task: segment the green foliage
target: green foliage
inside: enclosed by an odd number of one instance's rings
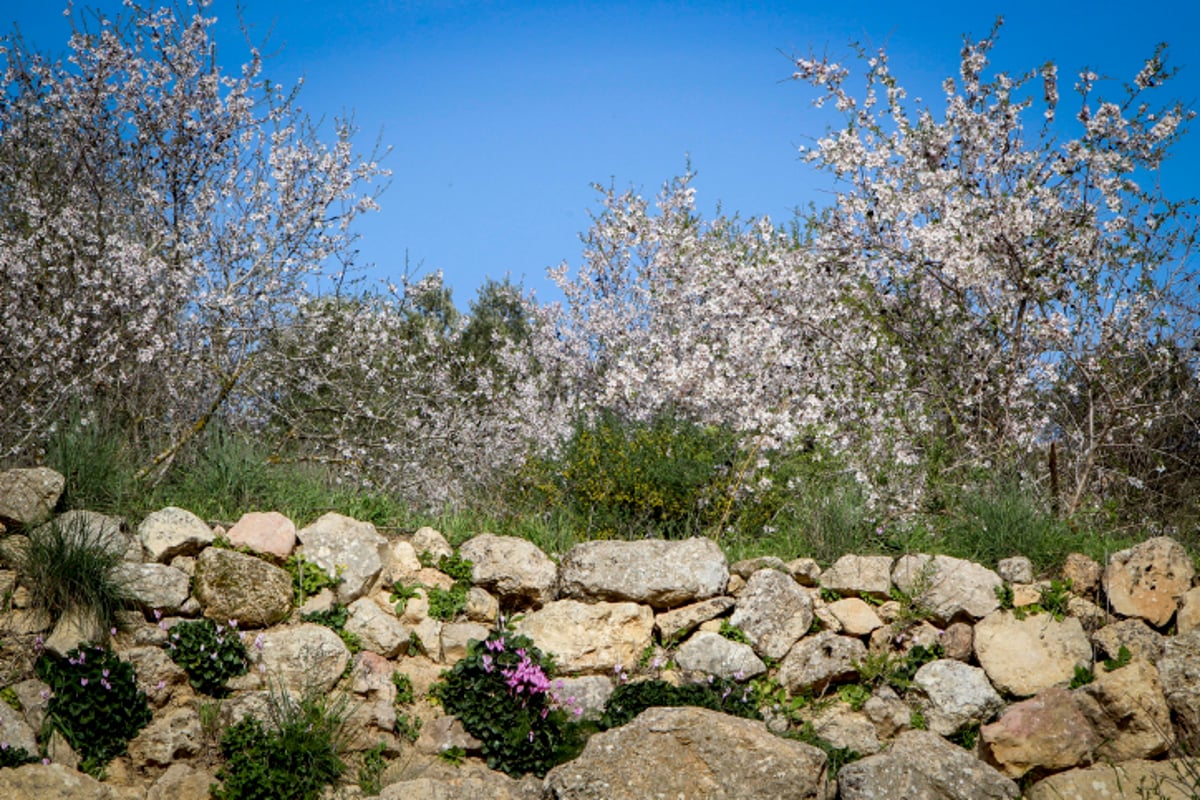
[[[36,675],[49,685],[52,693],[47,710],[49,724],[59,731],[81,758],[81,769],[91,774],[100,774],[109,761],[125,752],[128,741],[150,722],[152,715],[145,693],[138,689],[134,668],[102,646],[71,650],[63,661],[44,654],[35,665]]]
[[[1068,688],[1072,690],[1076,689],[1091,683],[1095,680],[1095,674],[1091,669],[1077,664],[1074,669],[1074,673]]]
[[[225,763],[216,776],[224,785],[212,787],[212,797],[216,800],[319,800],[326,786],[333,784],[344,773],[345,765],[340,757],[347,709],[344,702],[310,694],[299,701],[272,695],[270,726],[265,726],[255,717],[248,717],[227,729],[220,742]]]
[[[532,772],[540,777],[578,749],[577,730],[549,692],[554,665],[528,638],[505,631],[494,631],[484,642],[470,641],[467,655],[446,672],[430,693],[441,702],[445,711],[458,717],[467,731],[482,742],[482,753],[489,767],[517,776]]]
[[[419,585],[409,586],[405,585],[402,581],[398,580],[393,583],[391,592],[389,597],[389,601],[394,604],[395,611],[398,616],[403,614],[409,600],[419,595]]]
[[[22,747],[14,747],[5,742],[0,742],[0,769],[9,768],[15,768],[26,764],[37,763],[40,761],[39,757],[35,754],[30,753]]]
[[[861,710],[867,701],[872,696],[870,688],[861,684],[845,684],[837,687],[837,693],[840,700],[850,705],[851,709],[855,711]]]
[[[227,626],[218,625],[206,618],[201,620],[179,622],[170,629],[166,645],[168,654],[174,662],[184,668],[188,675],[190,684],[196,691],[215,697],[223,697],[227,692],[226,683],[231,678],[245,674],[249,667],[249,657],[243,642],[243,634],[237,631],[234,622]]]
[[[0,699],[11,708],[19,711],[22,710],[18,695],[12,686],[5,686],[0,691]]]
[[[412,704],[415,700],[415,696],[413,684],[411,678],[407,675],[398,671],[393,672],[391,680],[396,689],[396,695],[394,703],[398,706]]]
[[[397,714],[394,729],[395,733],[401,738],[406,740],[410,743],[414,743],[418,740],[423,724],[420,718],[410,714]]]
[[[719,631],[720,635],[732,641],[748,645],[752,644],[747,634],[738,627],[730,623],[728,619],[722,619],[720,625]]]
[[[1072,587],[1071,579],[1054,579],[1040,590],[1040,607],[1057,621],[1061,621],[1068,615],[1070,595]]]
[[[438,753],[438,757],[450,765],[458,767],[464,762],[466,754],[464,749],[459,746],[452,746],[442,750]]]
[[[1132,654],[1126,646],[1120,645],[1116,659],[1106,659],[1103,663],[1105,670],[1108,672],[1114,671],[1128,665],[1132,658]]]
[[[466,609],[467,588],[457,583],[447,591],[436,587],[425,587],[429,602],[429,616],[434,619],[445,621],[451,621]]]
[[[473,563],[463,557],[456,551],[448,555],[441,556],[437,563],[437,568],[456,582],[469,588],[473,581]]]
[[[47,611],[56,619],[71,611],[92,616],[104,630],[120,626],[119,612],[132,604],[130,590],[118,571],[124,554],[105,539],[102,531],[78,520],[68,524],[53,522],[34,531],[18,560],[19,582],[29,590],[32,604]]]
[[[684,684],[677,686],[662,680],[652,680],[621,684],[614,691],[607,702],[599,723],[600,729],[608,729],[626,724],[647,708],[658,706],[672,707],[687,706],[697,706],[749,719],[761,719],[752,687],[722,678],[713,678],[708,682]]]
[[[953,743],[967,750],[973,750],[977,742],[980,731],[980,723],[973,723],[960,729],[946,738]]]
[[[870,654],[855,666],[863,683],[869,685],[878,685],[885,684],[903,692],[910,688],[916,673],[924,664],[941,658],[943,654],[941,646],[936,644],[928,648],[917,643],[902,656],[893,656],[887,652]]]
[[[387,764],[384,755],[386,743],[380,742],[362,753],[362,762],[358,769],[358,785],[363,795],[374,796],[379,795],[382,789],[381,778]]]
[[[60,505],[67,509],[86,509],[101,512],[121,512],[127,508],[133,489],[136,457],[132,451],[129,434],[112,422],[108,415],[100,414],[98,419],[85,423],[79,409],[72,409],[59,424],[47,444],[46,464],[64,476],[65,483]]]
[[[797,729],[789,730],[783,734],[784,738],[794,739],[819,748],[826,754],[826,766],[827,774],[832,778],[836,778],[842,767],[861,758],[861,754],[849,748],[839,748],[817,734],[811,722],[806,722]]]
[[[317,563],[305,559],[302,555],[294,554],[287,558],[284,567],[292,576],[295,605],[302,605],[305,599],[314,595],[324,588],[335,588],[341,581],[340,575],[331,578]]]
[[[922,710],[918,709],[912,709],[910,716],[910,727],[916,730],[927,730],[928,726],[927,720]]]

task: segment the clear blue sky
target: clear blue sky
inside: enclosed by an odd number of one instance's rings
[[[998,13],[1007,19],[994,55],[999,67],[1016,71],[1056,60],[1065,97],[1073,74],[1083,67],[1129,81],[1158,41],[1168,42],[1171,62],[1183,69],[1174,92],[1200,107],[1200,1],[1180,0],[1143,4],[1125,0],[913,3],[836,0],[832,2],[434,2],[391,0],[244,0],[244,17],[260,36],[274,25],[273,42],[283,49],[267,66],[272,79],[287,83],[306,76],[300,104],[314,117],[353,111],[366,148],[378,137],[394,150],[385,163],[395,172],[380,211],[361,224],[360,260],[375,264],[373,274],[384,279],[401,274],[406,255],[425,271],[441,269],[462,307],[485,277],[513,276],[548,300],[559,296],[545,276],[546,267],[580,260],[579,238],[598,199],[590,183],[636,186],[651,196],[691,158],[701,208],[786,220],[794,207],[823,203],[828,182],[797,160],[796,146],[822,134],[831,118],[811,110],[805,88],[791,81],[788,54],[815,51],[846,57],[850,40],[887,45],[893,69],[913,95],[936,99],[941,78],[956,74],[962,34],[985,35]],[[19,25],[27,40],[44,50],[63,52],[69,28],[61,13],[66,0],[0,0],[0,26]],[[1200,125],[1164,169],[1163,186],[1174,195],[1200,194]],[[234,0],[216,0],[210,12],[219,17],[219,53],[228,66],[244,60]],[[117,0],[76,5],[119,11]]]

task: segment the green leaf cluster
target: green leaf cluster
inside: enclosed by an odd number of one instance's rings
[[[353,656],[362,650],[362,641],[358,635],[344,628],[349,616],[348,608],[336,603],[326,610],[307,613],[301,615],[302,620],[324,626],[336,632]]]
[[[222,697],[228,692],[226,684],[229,679],[245,674],[249,668],[249,656],[242,640],[242,634],[232,626],[217,625],[212,619],[177,622],[169,631],[166,647],[169,657],[187,672],[191,686],[198,692],[214,697]]]
[[[693,706],[709,709],[748,719],[761,719],[751,686],[722,678],[713,677],[710,681],[675,685],[659,679],[623,684],[617,687],[607,702],[599,723],[603,730],[626,724],[647,708]]]
[[[81,758],[81,769],[91,774],[100,774],[109,761],[125,752],[128,741],[150,722],[152,715],[145,693],[137,687],[135,669],[103,646],[70,650],[62,660],[44,654],[35,665],[36,675],[49,685],[52,693],[47,710],[48,721],[53,728],[58,730]]]
[[[552,660],[535,647],[529,638],[504,631],[495,631],[484,641],[470,641],[466,656],[454,665],[430,691],[447,712],[458,717],[467,731],[482,742],[482,753],[489,767],[516,777],[530,772],[541,777],[552,767],[574,754],[578,743],[578,730],[548,691],[524,691],[516,694],[509,688],[505,673],[524,667],[539,667],[548,680],[553,678],[554,670]]]
[[[324,588],[335,588],[341,581],[341,576],[331,577],[316,563],[294,554],[288,557],[284,564],[284,569],[292,575],[294,598],[296,605],[302,605],[305,599],[314,595]]]

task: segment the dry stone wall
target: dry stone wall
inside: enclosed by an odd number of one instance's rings
[[[450,620],[432,616],[429,587],[450,588],[455,579],[424,564],[454,550],[435,529],[384,537],[371,524],[329,513],[301,530],[277,512],[248,514],[227,530],[172,507],[150,514],[136,529],[89,511],[60,516],[58,524],[91,525],[122,560],[139,605],[111,646],[134,666],[155,718],[110,766],[104,782],[80,773],[65,742],[53,743],[46,763],[0,770],[0,798],[202,798],[215,778],[211,733],[200,724],[206,702],[162,648],[173,624],[203,615],[253,636],[255,670],[232,681],[216,722],[223,726],[250,715],[266,718],[269,688],[346,694],[352,699],[351,748],[384,743],[383,798],[731,798],[912,799],[1191,797],[1200,783],[1192,760],[1200,725],[1200,594],[1191,557],[1171,538],[1155,537],[1100,564],[1075,554],[1059,575],[1036,579],[1027,560],[1015,555],[995,568],[944,556],[847,555],[823,570],[810,559],[759,559],[731,564],[711,540],[591,542],[552,557],[523,540],[483,533],[463,543],[458,554],[470,559],[473,581],[462,612]],[[516,779],[489,769],[477,758],[479,743],[424,698],[442,670],[464,657],[468,644],[506,622],[555,657],[564,691],[586,716],[596,717],[618,684],[656,677],[676,683],[722,678],[756,682],[765,720],[753,722],[698,708],[656,708],[589,740],[580,756],[539,777]],[[0,542],[0,588],[10,600],[0,620],[4,660],[0,680],[13,707],[0,705],[0,745],[38,749],[47,691],[29,670],[34,639],[59,653],[109,634],[37,612],[14,572],[23,536],[11,533]],[[48,522],[62,484],[44,472],[0,473],[0,521],[26,532]],[[342,581],[296,605],[282,558],[296,554]],[[396,671],[410,677],[419,701],[405,712],[424,724],[414,744],[397,734]],[[301,618],[338,604],[347,607],[346,628],[363,646],[354,654],[334,631]],[[390,596],[396,581],[414,589],[401,609]],[[437,755],[461,747],[467,760],[455,767]],[[833,775],[830,759],[858,755]],[[360,797],[358,786],[345,785],[333,796]]]

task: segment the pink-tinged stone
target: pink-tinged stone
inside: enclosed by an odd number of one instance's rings
[[[1099,738],[1067,689],[1055,686],[1045,690],[1034,697],[1010,706],[999,720],[981,728],[981,736],[992,759],[1003,773],[1011,778],[1017,778],[1036,768],[1054,771],[1091,763],[1094,751],[1100,743]]]
[[[296,543],[296,527],[290,519],[278,512],[251,512],[244,514],[228,532],[228,537],[233,546],[245,546],[256,552],[274,555],[284,558],[290,555]]]

